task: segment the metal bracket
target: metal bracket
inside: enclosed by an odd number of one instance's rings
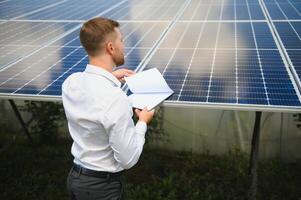
[[[33,142],[32,138],[28,129],[28,125],[30,124],[31,120],[27,123],[25,123],[15,103],[12,99],[9,99],[9,102],[15,114],[19,121],[24,132],[27,137],[28,141],[31,143]]]
[[[258,159],[259,149],[260,129],[260,125],[262,112],[260,111],[256,111],[255,122],[253,131],[252,142],[250,160],[249,169],[249,173],[251,176],[251,185],[249,189],[249,191],[248,198],[251,200],[255,200],[257,199],[257,195],[258,175]]]

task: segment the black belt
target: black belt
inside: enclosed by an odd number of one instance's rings
[[[118,172],[114,173],[111,172],[97,171],[85,168],[79,165],[75,164],[73,164],[73,170],[80,174],[82,174],[88,176],[100,178],[105,178],[109,179],[114,178],[120,178],[123,173],[123,171]]]

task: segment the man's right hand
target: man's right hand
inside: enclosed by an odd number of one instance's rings
[[[148,124],[152,119],[155,111],[153,110],[149,111],[148,112],[147,107],[143,107],[145,108],[143,110],[135,109],[135,112],[139,119],[139,121],[143,121]]]

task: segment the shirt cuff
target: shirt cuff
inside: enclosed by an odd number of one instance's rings
[[[135,128],[137,133],[140,134],[145,135],[145,134],[147,130],[147,124],[146,123],[142,121],[138,121],[136,124]]]

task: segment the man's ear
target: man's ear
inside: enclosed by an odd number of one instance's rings
[[[106,49],[109,54],[112,55],[114,51],[114,47],[112,42],[108,42],[106,45]]]

